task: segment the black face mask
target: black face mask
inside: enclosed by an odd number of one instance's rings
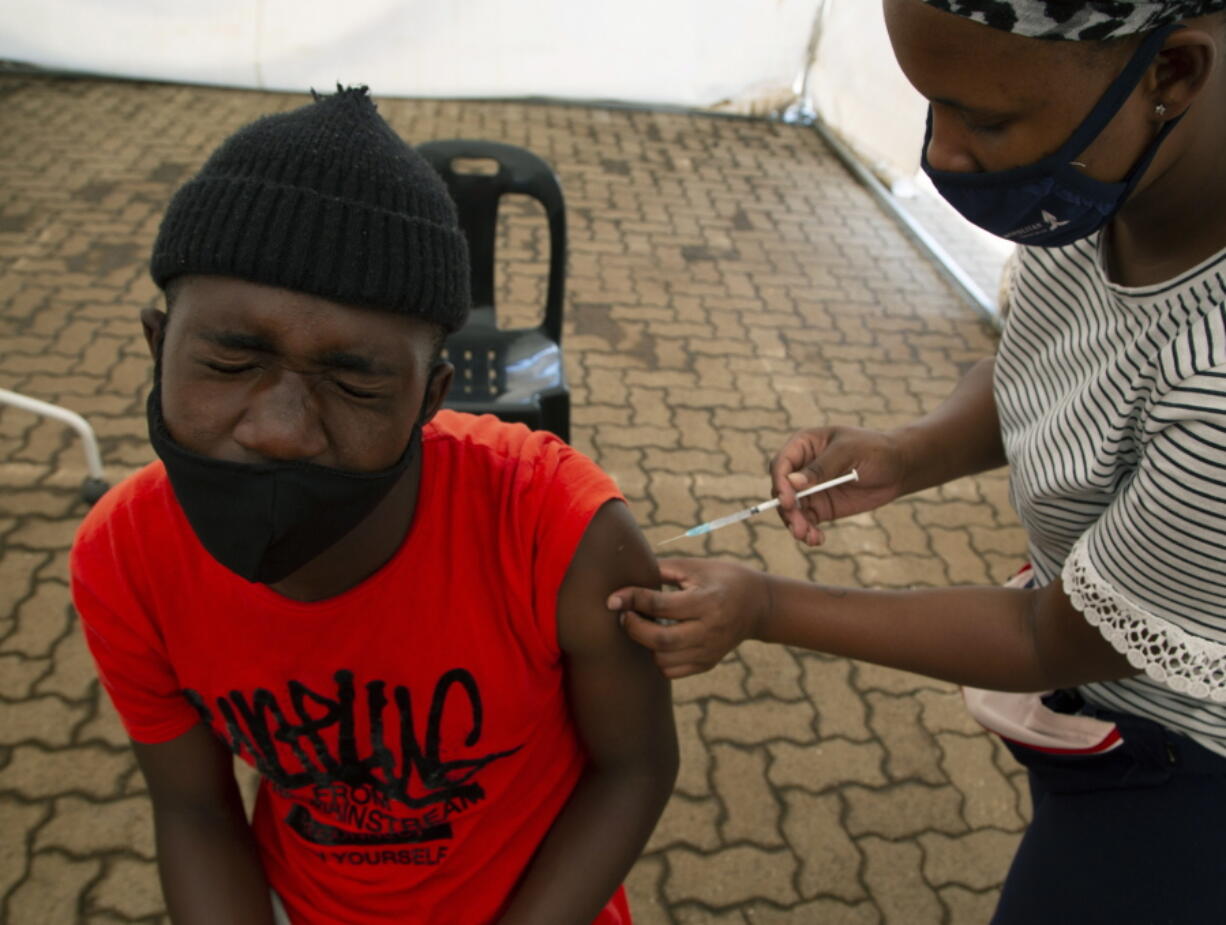
[[[340,540],[362,521],[391,490],[420,450],[422,421],[416,422],[404,453],[393,466],[376,472],[352,472],[298,461],[246,464],[208,458],[183,448],[172,439],[162,417],[160,386],[155,386],[147,400],[147,415],[151,444],[163,462],[175,494],[198,540],[219,563],[249,581],[275,585]]]

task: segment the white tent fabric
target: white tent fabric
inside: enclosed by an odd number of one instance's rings
[[[874,170],[891,184],[914,177],[919,167],[919,150],[923,134],[926,103],[906,79],[895,60],[886,32],[881,3],[876,0],[827,0],[822,5],[817,44],[812,52],[805,84],[809,104]]]
[[[701,107],[753,108],[756,100],[785,98],[801,66],[819,0],[620,0],[616,3],[552,0],[156,0],[8,0],[0,6],[0,58],[44,67],[174,81],[281,90],[329,89],[337,83],[366,83],[383,96],[502,97],[541,96],[574,99],[604,99]]]
[[[916,175],[925,106],[895,65],[877,0],[569,0],[83,0],[0,0],[0,59],[51,69],[170,81],[286,91],[330,90],[337,84],[368,84],[376,96],[467,98],[539,97],[711,109],[757,115],[816,112],[886,184],[904,193]]]

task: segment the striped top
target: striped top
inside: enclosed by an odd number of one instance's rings
[[[1059,249],[1021,248],[997,362],[994,389],[1011,476],[1011,499],[1029,535],[1031,557],[1040,585],[1061,578],[1073,605],[1143,673],[1125,680],[1084,685],[1082,695],[1100,706],[1154,719],[1226,755],[1226,250],[1164,284],[1127,288],[1108,281],[1099,245],[1101,234]]]

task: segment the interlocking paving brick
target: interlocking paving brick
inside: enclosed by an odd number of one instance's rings
[[[855,664],[854,678],[855,688],[864,691],[881,691],[892,694],[921,694],[927,692],[936,692],[956,695],[958,689],[955,685],[925,677],[919,674],[875,665],[868,663],[859,662]]]
[[[692,493],[692,478],[689,474],[660,472],[650,475],[648,490],[649,496],[655,505],[654,519],[656,523],[674,523],[686,528],[698,522],[698,508]]]
[[[948,925],[981,925],[990,921],[999,899],[999,889],[993,889],[981,892],[975,892],[956,885],[943,887],[938,890],[939,897],[949,912]]]
[[[787,577],[804,579],[808,577],[812,562],[812,553],[793,540],[790,533],[781,525],[768,523],[755,524],[750,529],[754,538],[753,549],[762,561],[764,569],[772,574]]]
[[[919,721],[919,705],[910,696],[892,696],[874,691],[867,694],[865,698],[870,707],[869,724],[885,746],[887,755],[885,765],[887,773],[894,780],[916,779],[938,784],[945,782],[945,777],[939,766],[940,752],[935,742]]]
[[[813,556],[810,560],[810,576],[813,580],[825,585],[844,588],[856,586],[858,582],[854,558],[846,556],[833,556],[823,551],[820,555]]]
[[[745,430],[724,429],[720,434],[719,445],[728,461],[729,468],[735,471],[752,471],[764,468],[766,457],[762,454],[752,438],[755,433]],[[762,495],[767,494],[769,490],[765,478],[762,478]]]
[[[804,696],[800,686],[801,668],[796,659],[785,646],[769,645],[750,640],[742,644],[738,649],[739,658],[748,669],[745,688],[750,697],[769,695],[785,700],[796,700]]]
[[[822,739],[844,736],[854,740],[867,740],[872,736],[867,724],[867,705],[850,681],[854,663],[841,659],[824,659],[812,656],[803,657],[803,676],[802,685],[810,701],[815,705],[818,715],[817,728]]]
[[[889,538],[884,529],[873,524],[871,515],[860,515],[832,523],[826,528],[827,542],[827,551],[836,554],[888,556],[892,553]]]
[[[700,726],[703,721],[703,707],[697,703],[679,705],[674,709],[680,756],[680,767],[675,787],[678,792],[691,796],[705,796],[710,794],[709,772],[711,757],[704,741]]]
[[[842,792],[848,807],[846,829],[854,836],[869,834],[896,840],[913,836],[932,830],[953,833],[965,832],[967,828],[959,812],[961,799],[957,790],[950,786],[932,787],[915,782],[905,782],[882,789],[868,789],[857,784],[844,787]]]
[[[141,919],[155,915],[163,909],[162,893],[158,879],[156,864],[151,861],[133,859],[124,857],[112,860],[101,879],[89,890],[86,901],[91,907],[114,911],[128,920]]]
[[[56,848],[75,856],[131,851],[149,860],[155,858],[151,806],[145,797],[128,797],[106,802],[87,800],[77,796],[66,796],[54,801],[52,817],[40,828],[34,841],[34,850]]]
[[[966,710],[961,693],[952,689],[947,691],[935,690],[921,690],[914,695],[921,706],[921,723],[930,733],[953,732],[968,735],[982,735],[983,731]]]
[[[925,555],[930,553],[931,549],[927,533],[916,521],[914,504],[902,501],[881,508],[873,512],[873,519],[885,530],[889,540],[889,549],[896,554],[914,554]]]
[[[27,699],[19,702],[0,702],[0,745],[12,745],[28,742],[36,742],[49,748],[64,746],[71,742],[73,727],[88,714],[89,706],[84,703],[71,704],[58,696],[46,695]]]
[[[768,755],[761,747],[750,750],[723,744],[710,746],[713,760],[712,773],[714,792],[725,810],[719,828],[723,843],[730,844],[746,841],[765,847],[781,846],[784,842],[779,826],[781,806],[768,782],[766,774]]]
[[[84,635],[74,614],[70,618],[70,628],[55,644],[51,654],[52,670],[39,679],[34,689],[39,694],[55,693],[70,700],[81,700],[90,696],[90,691],[96,680],[96,673],[85,642]]]
[[[937,556],[918,556],[901,554],[889,557],[864,555],[856,558],[858,574],[863,585],[869,587],[906,589],[920,587],[943,587],[949,584],[945,564]]]
[[[713,701],[708,704],[706,720],[703,727],[703,735],[706,742],[728,741],[746,745],[753,745],[777,739],[784,739],[799,743],[811,742],[815,738],[813,730],[814,712],[812,705],[804,700],[785,702],[772,699],[759,699],[736,704]]]
[[[648,854],[639,860],[625,882],[627,896],[632,908],[636,925],[670,925],[674,920],[667,903],[662,897],[662,885],[666,872],[666,866],[662,856]]]
[[[746,665],[739,655],[730,655],[709,671],[673,682],[673,697],[675,703],[682,704],[713,697],[726,701],[737,701],[747,699],[745,684],[747,673]]]
[[[103,862],[97,859],[74,860],[56,852],[37,853],[32,857],[28,873],[6,899],[6,921],[14,923],[43,923],[75,921],[82,893],[99,874]]]
[[[29,849],[31,833],[43,822],[51,809],[46,805],[21,803],[5,798],[0,798],[0,831],[5,834],[0,840],[0,897],[5,896],[11,887],[19,882],[26,876],[30,862]],[[0,906],[0,914],[4,908]]]
[[[606,472],[614,479],[621,490],[628,497],[641,498],[646,496],[647,477],[640,464],[642,455],[641,451],[636,449],[623,449],[605,448],[599,455]]]
[[[1010,782],[995,763],[992,742],[980,735],[969,736],[960,734],[946,733],[936,735],[943,754],[941,766],[954,786],[963,796],[962,814],[968,825],[974,828],[988,827],[1016,831],[1022,829],[1023,821],[1017,811],[1016,794]]]
[[[824,925],[880,925],[881,914],[872,903],[867,901],[851,904],[828,899],[820,899],[809,902],[799,903],[785,910],[759,903],[751,904],[747,910],[747,916],[754,925],[794,925],[798,923],[820,923]]]
[[[711,451],[719,449],[719,435],[711,424],[710,413],[703,410],[689,409],[677,407],[673,413],[674,427],[680,436],[680,446],[684,448]]]
[[[47,553],[13,548],[7,548],[0,555],[0,607],[4,616],[11,617],[18,601],[30,595],[32,588],[31,578],[34,571],[51,558]]]
[[[862,899],[866,894],[859,875],[864,860],[855,844],[841,824],[842,804],[836,795],[817,796],[790,789],[784,795],[787,811],[782,825],[789,844],[800,861],[800,871],[796,882],[802,897],[833,896],[850,901]]]
[[[834,738],[823,740],[814,745],[798,745],[788,742],[772,742],[767,745],[772,761],[769,770],[769,779],[776,787],[800,787],[815,793],[846,783],[861,783],[871,785],[885,785],[888,781],[882,769],[884,750],[879,742],[857,742]]]
[[[858,844],[866,859],[864,878],[876,903],[882,912],[884,925],[940,925],[943,920],[943,909],[935,893],[924,880],[921,873],[922,852],[916,844],[909,842],[891,842],[873,837],[861,839]]]
[[[51,669],[50,658],[34,659],[15,654],[0,654],[0,697],[15,699],[27,697],[31,692],[36,680],[47,673]],[[1,628],[5,621],[0,621]]]
[[[968,531],[973,549],[980,554],[991,553],[997,553],[1007,555],[1020,548],[1025,548],[1026,542],[1026,536],[1024,530],[1017,526],[996,527],[990,528],[985,527],[971,526]]]
[[[13,748],[9,761],[0,771],[0,792],[11,792],[25,799],[37,799],[68,793],[81,793],[100,799],[116,795],[120,775],[131,767],[131,756],[123,752],[112,752],[96,747],[76,747],[52,750],[33,745],[21,745]]]
[[[97,686],[92,691],[91,702],[95,709],[94,715],[77,729],[75,739],[77,744],[99,743],[117,748],[122,748],[130,744],[130,739],[108,696],[99,695]]]
[[[684,844],[702,851],[717,850],[723,843],[719,829],[719,819],[723,811],[719,802],[714,799],[694,799],[678,794],[669,802],[659,824],[645,848],[646,854],[679,844]]]
[[[923,526],[933,526],[955,528],[973,526],[995,526],[995,518],[991,510],[980,504],[952,501],[946,501],[941,503],[917,503],[915,509],[917,522]]]
[[[950,583],[957,585],[990,584],[990,579],[985,564],[972,546],[970,534],[966,529],[950,529],[934,527],[929,531],[934,551],[945,562]]]
[[[973,889],[982,890],[998,884],[1012,857],[1020,838],[1019,833],[988,829],[981,829],[965,835],[953,837],[937,832],[927,832],[919,836],[918,840],[925,854],[924,873],[928,881],[936,885],[956,884]]]
[[[936,405],[972,362],[992,351],[994,337],[808,129],[769,122],[539,104],[387,99],[379,109],[409,138],[485,137],[533,147],[553,163],[566,190],[570,235],[565,362],[573,390],[573,443],[614,475],[651,542],[770,495],[766,465],[795,429],[831,422],[891,428]],[[987,851],[972,887],[923,879],[919,847],[926,837],[943,858],[973,834],[1016,829],[1030,812],[1025,777],[1010,756],[965,716],[953,687],[795,650],[750,644],[708,674],[674,684],[683,761],[675,798],[629,882],[637,922],[905,923],[985,921],[1004,871],[1004,849]],[[304,96],[0,73],[0,386],[66,404],[91,420],[112,483],[154,458],[145,439],[143,399],[152,370],[136,313],[162,301],[145,267],[162,208],[175,188],[231,130],[267,110],[294,107]],[[132,808],[147,799],[122,726],[95,679],[79,629],[67,611],[67,550],[83,512],[84,455],[78,438],[58,422],[0,407],[0,744],[0,782],[0,830],[11,836],[0,850],[0,919],[17,923],[163,921],[146,834],[134,836]],[[998,471],[923,492],[834,526],[821,550],[801,548],[771,514],[666,551],[720,557],[839,586],[908,587],[1005,580],[1026,556],[1025,538],[1008,503],[1008,476]],[[537,315],[545,256],[539,208],[516,199],[499,212],[500,314],[525,321]],[[938,821],[895,843],[858,832],[874,799],[912,823]],[[961,825],[947,845],[933,839],[948,825],[947,802]]]
[[[29,657],[49,655],[55,644],[71,627],[70,596],[67,586],[60,582],[47,581],[39,583],[32,595],[18,605],[14,613],[14,628],[0,643],[0,652],[15,653]]]
[[[759,495],[763,492],[765,479],[760,475],[725,475],[716,476],[698,473],[695,477],[695,491],[705,498],[712,498],[732,504],[760,500]]]
[[[671,872],[664,883],[664,891],[670,902],[696,901],[712,907],[724,907],[761,898],[781,904],[790,904],[798,898],[792,880],[797,863],[793,855],[786,851],[770,851],[749,845],[738,845],[707,855],[684,848],[671,849],[666,854]]]
[[[6,538],[6,543],[12,547],[25,548],[36,550],[61,550],[69,547],[78,525],[77,520],[54,520],[38,516],[27,517],[17,529]]]
[[[714,911],[697,906],[683,903],[677,906],[673,913],[674,918],[678,925],[747,925],[746,913],[740,910],[720,911]]]

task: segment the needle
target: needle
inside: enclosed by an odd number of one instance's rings
[[[727,516],[698,525],[677,536],[658,544],[657,548],[685,538],[702,535],[748,518],[762,512],[779,507],[779,498],[773,498]],[[796,497],[799,499],[850,482],[858,480],[858,472],[853,468],[849,473],[797,492]]]

